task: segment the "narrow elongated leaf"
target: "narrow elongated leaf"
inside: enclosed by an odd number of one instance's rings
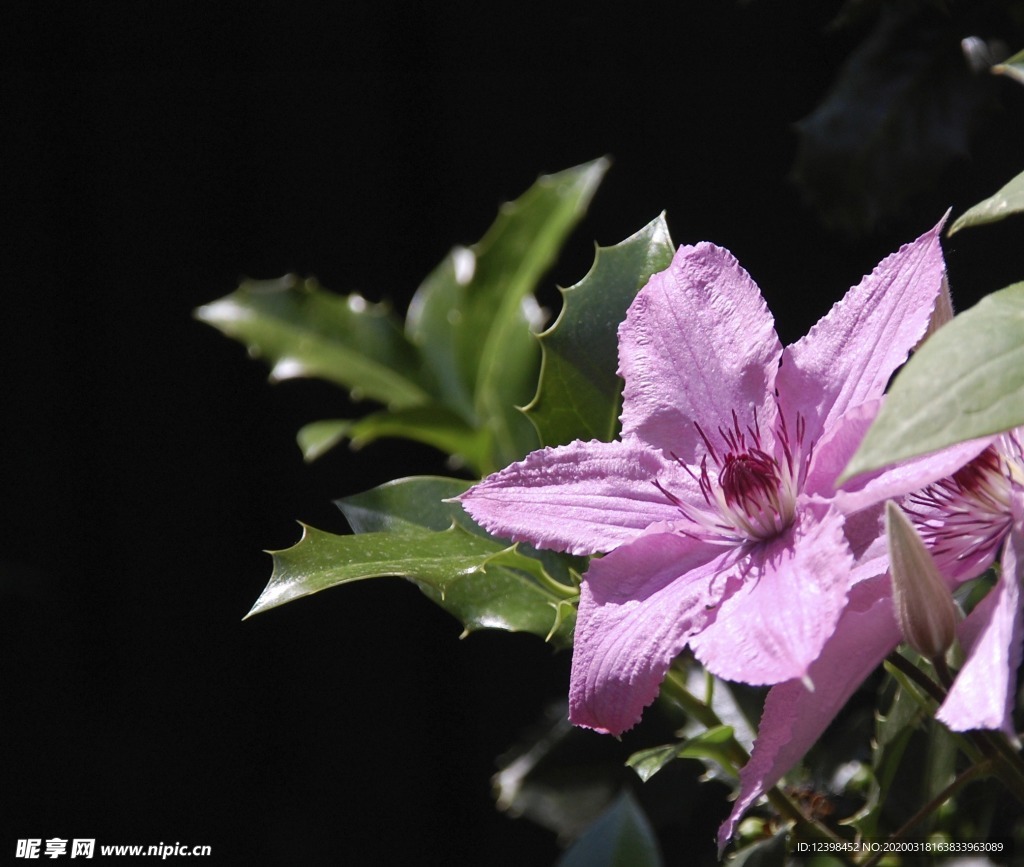
[[[548,270],[569,231],[577,224],[607,167],[607,160],[600,160],[541,178],[517,200],[503,206],[494,225],[476,246],[455,249],[419,288],[409,310],[405,329],[411,341],[419,347],[441,385],[446,404],[473,426],[483,427],[493,435],[493,468],[505,465],[537,445],[535,436],[517,408],[530,399],[540,354],[530,330],[539,326],[532,294],[541,276]]]
[[[486,431],[469,427],[464,420],[446,407],[431,404],[377,412],[352,420],[324,420],[304,426],[297,434],[297,441],[307,461],[314,460],[339,443],[348,440],[353,448],[359,449],[381,438],[402,438],[430,445],[452,456],[455,464],[464,464],[475,468],[488,459],[490,439]]]
[[[991,71],[996,74],[1005,75],[1018,82],[1024,85],[1024,51],[1020,51],[1001,63],[993,66]]]
[[[673,253],[673,245],[662,214],[634,235],[619,244],[605,248],[598,247],[591,271],[578,283],[563,290],[563,308],[556,323],[540,337],[543,358],[537,393],[525,411],[536,427],[543,445],[565,444],[575,439],[611,441],[617,433],[622,383],[618,375],[617,330],[636,294],[654,274],[669,266]]]
[[[321,377],[351,390],[356,398],[370,398],[394,408],[420,404],[429,399],[415,351],[405,338],[399,323],[385,305],[370,304],[358,296],[342,297],[324,290],[314,281],[289,276],[273,281],[244,281],[234,293],[197,309],[196,317],[245,344],[253,355],[265,357],[272,366],[271,378]]]
[[[728,770],[731,776],[735,779],[737,772],[731,757],[731,743],[733,736],[733,729],[728,726],[717,726],[682,742],[642,750],[630,756],[627,763],[645,783],[669,763],[679,758],[692,758],[712,762],[717,766]]]
[[[1010,181],[993,195],[970,208],[953,223],[947,234],[951,235],[963,228],[997,222],[1011,215],[1024,211],[1024,171]]]
[[[925,454],[953,444],[1009,430],[1024,423],[1024,283],[1017,283],[982,299],[976,306],[962,313],[928,339],[896,377],[883,407],[841,478],[842,480],[910,457]]]
[[[659,867],[663,862],[652,827],[639,805],[630,793],[624,792],[613,804],[573,845],[558,862],[558,867]]]
[[[345,419],[326,419],[304,425],[297,433],[296,439],[305,460],[309,462],[315,460],[337,445],[344,441],[351,427],[351,420]]]

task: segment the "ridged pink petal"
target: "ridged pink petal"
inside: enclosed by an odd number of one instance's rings
[[[934,305],[942,289],[945,268],[939,237],[945,218],[933,229],[885,259],[825,315],[804,338],[786,349],[776,379],[782,406],[788,417],[799,411],[806,420],[808,436],[813,440],[830,429],[839,417],[857,405],[881,397],[892,374],[902,364],[927,331]]]
[[[1000,576],[996,584],[989,593],[975,608],[961,627],[961,639],[968,657],[935,717],[955,731],[977,729],[1000,730],[1012,738],[1016,737],[1011,714],[1016,692],[1017,673],[1021,660],[1023,635],[1020,582],[1024,576],[1021,570],[1024,560],[1024,538],[1016,529],[1010,535],[1005,545]]]
[[[773,397],[774,377],[781,349],[772,317],[755,283],[728,251],[708,243],[679,248],[669,268],[653,276],[636,297],[619,329],[619,371],[625,380],[622,419],[623,435],[633,434],[693,465],[705,452],[693,421],[698,422],[709,436],[717,437],[718,428],[732,430],[734,410],[742,427],[753,426],[755,410],[767,451],[771,451],[776,410]]]
[[[722,568],[721,561],[732,553],[679,534],[653,531],[591,563],[582,586],[575,633],[569,698],[572,723],[616,736],[639,722],[643,709],[657,697],[662,680],[675,657],[683,650],[690,635],[709,619],[722,588],[716,576]]]
[[[495,536],[580,555],[609,551],[630,540],[653,523],[680,519],[680,512],[654,484],[656,479],[680,499],[704,501],[696,491],[696,483],[678,464],[633,441],[605,443],[577,441],[568,445],[535,451],[522,460],[490,476],[457,498],[472,518]]]
[[[863,681],[902,640],[892,607],[889,576],[881,575],[859,584],[851,591],[848,604],[832,636],[808,672],[815,688],[810,692],[801,680],[795,680],[773,687],[768,694],[750,760],[740,773],[740,790],[730,815],[720,828],[718,835],[719,852],[725,849],[744,813],[794,766],[817,740]]]
[[[833,500],[840,510],[848,514],[889,499],[905,496],[955,472],[983,451],[996,437],[988,437],[954,445],[940,451],[903,461],[895,465],[850,479],[838,491],[835,486],[836,479],[849,462],[882,405],[882,399],[877,399],[859,405],[849,410],[836,420],[816,444],[813,458],[804,486],[805,494]]]
[[[769,542],[754,546],[739,563],[716,579],[721,587],[728,578],[738,587],[719,604],[716,619],[689,641],[696,655],[709,671],[724,679],[756,685],[774,684],[805,675],[832,633],[845,604],[854,562],[843,534],[843,519],[838,513],[830,512],[819,521],[805,520],[794,525],[787,533]]]
[[[878,413],[882,402],[880,398],[851,409],[837,419],[815,444],[814,451],[803,489],[806,495],[819,497],[827,500],[837,496],[836,481],[858,447],[870,425]],[[856,510],[843,508],[846,513]]]

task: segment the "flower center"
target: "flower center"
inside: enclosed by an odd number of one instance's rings
[[[783,490],[779,461],[757,448],[738,455],[730,453],[726,455],[718,477],[718,500],[724,514],[728,513],[736,527],[752,538],[769,538],[775,536],[791,523],[795,505],[794,498]]]
[[[993,554],[1012,524],[1011,491],[1014,484],[1024,478],[1024,464],[1020,445],[1012,433],[1002,437],[999,444],[991,446],[951,476],[941,480],[910,496],[904,508],[935,557],[940,558],[952,555],[956,561],[972,560]]]
[[[734,410],[732,429],[719,429],[721,452],[698,424],[694,424],[708,451],[697,469],[680,463],[697,483],[710,513],[683,502],[655,482],[658,487],[696,528],[684,531],[710,541],[720,541],[732,544],[745,541],[761,541],[774,538],[792,524],[796,511],[796,498],[804,479],[811,452],[803,450],[804,420],[798,416],[796,437],[791,439],[782,416],[775,432],[777,456],[765,451],[755,412],[754,425],[743,431]],[[713,469],[717,469],[717,479],[712,481]]]

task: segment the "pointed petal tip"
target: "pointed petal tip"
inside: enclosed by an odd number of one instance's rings
[[[587,712],[586,708],[577,708],[570,700],[569,721],[576,727],[590,730],[603,735],[609,735],[617,740],[621,740],[622,735],[637,725],[639,721],[639,717],[628,724],[624,723],[620,725],[613,723],[607,726],[598,721],[596,717]]]

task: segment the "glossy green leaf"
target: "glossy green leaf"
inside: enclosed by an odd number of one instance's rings
[[[470,485],[468,481],[436,476],[418,476],[394,480],[367,491],[340,499],[336,503],[355,533],[389,532],[394,533],[432,531],[439,532],[447,530],[452,524],[461,522],[462,528],[487,538],[486,532],[472,521],[459,504],[449,501],[466,491]]]
[[[356,294],[345,298],[322,289],[314,280],[301,280],[291,275],[275,281],[244,281],[234,293],[197,309],[197,318],[245,344],[252,355],[265,357],[272,366],[271,378],[278,380],[299,377],[321,377],[351,390],[355,398],[370,398],[395,408],[424,403],[429,395],[421,374],[416,352],[403,334],[399,323],[386,305],[370,304]]]
[[[471,482],[443,477],[420,476],[394,480],[369,491],[340,499],[336,502],[355,532],[400,532],[424,529],[441,531],[455,523],[468,532],[493,540],[453,499],[465,491]],[[491,558],[491,563],[516,568],[533,576],[542,584],[552,584],[558,598],[574,598],[578,596],[579,576],[586,568],[586,559],[552,551],[539,551],[524,543],[517,543]]]
[[[357,447],[384,436],[413,439],[442,449],[482,476],[519,458],[538,445],[536,431],[519,408],[532,398],[541,355],[536,337],[545,319],[532,294],[573,227],[579,222],[609,163],[602,159],[541,178],[517,200],[503,205],[494,224],[477,245],[454,249],[420,286],[409,308],[404,329],[385,305],[371,304],[356,294],[345,298],[322,290],[315,282],[290,276],[274,281],[246,281],[234,293],[197,309],[196,317],[244,343],[254,356],[264,356],[272,366],[272,378],[321,377],[349,389],[355,399],[370,398],[387,408],[357,421],[331,420],[310,424],[299,433],[299,444],[309,461],[348,438]]]
[[[649,821],[636,801],[629,792],[624,792],[567,851],[557,863],[559,867],[658,867],[663,864],[657,841]]]
[[[575,588],[554,579],[537,556],[489,536],[455,503],[445,501],[467,489],[467,482],[431,476],[399,480],[338,502],[357,534],[349,536],[334,535],[304,525],[302,539],[292,548],[273,552],[274,568],[272,578],[248,616],[340,584],[376,577],[403,577],[415,583],[423,593],[463,622],[466,633],[485,628],[531,632],[562,648],[571,645],[575,616]]]
[[[698,735],[675,744],[670,744],[638,751],[628,758],[627,763],[645,783],[671,762],[681,758],[690,758],[713,762],[720,767],[729,770],[732,776],[736,776],[736,770],[732,760],[732,748],[733,728],[724,725],[714,727]]]
[[[997,222],[1011,215],[1024,211],[1024,171],[1014,178],[993,195],[970,208],[954,222],[948,231],[949,236],[963,228]]]
[[[462,622],[466,633],[485,628],[534,633],[560,646],[569,646],[575,617],[567,612],[565,602],[517,569],[489,563],[494,556],[506,550],[501,543],[472,534],[457,526],[441,532],[367,533],[342,537],[304,526],[302,538],[294,547],[272,553],[275,565],[271,579],[247,617],[334,586],[374,577],[403,577],[415,583],[423,593]]]
[[[484,428],[493,436],[491,468],[500,468],[536,446],[536,436],[517,408],[530,400],[539,362],[539,350],[532,332],[541,326],[532,294],[541,276],[549,269],[566,236],[582,216],[609,163],[603,159],[539,179],[524,195],[503,206],[495,223],[481,241],[472,247],[455,249],[419,288],[410,306],[405,328],[409,338],[421,351],[441,386],[445,403],[474,427]]]
[[[611,441],[617,435],[622,383],[618,375],[617,329],[636,294],[654,273],[665,269],[671,261],[674,249],[663,214],[631,237],[612,247],[598,248],[592,269],[578,284],[563,290],[563,308],[556,323],[540,337],[543,356],[540,378],[536,394],[526,411],[533,422],[544,445],[562,445],[575,439]]]
[[[1024,84],[1024,51],[1021,51],[999,64],[993,65],[991,72],[998,74],[1005,75],[1018,82]]]
[[[1017,283],[986,297],[974,307],[960,314],[928,339],[896,377],[884,405],[840,480],[911,457],[925,454],[956,443],[1008,430],[1024,423],[1024,283]]]

